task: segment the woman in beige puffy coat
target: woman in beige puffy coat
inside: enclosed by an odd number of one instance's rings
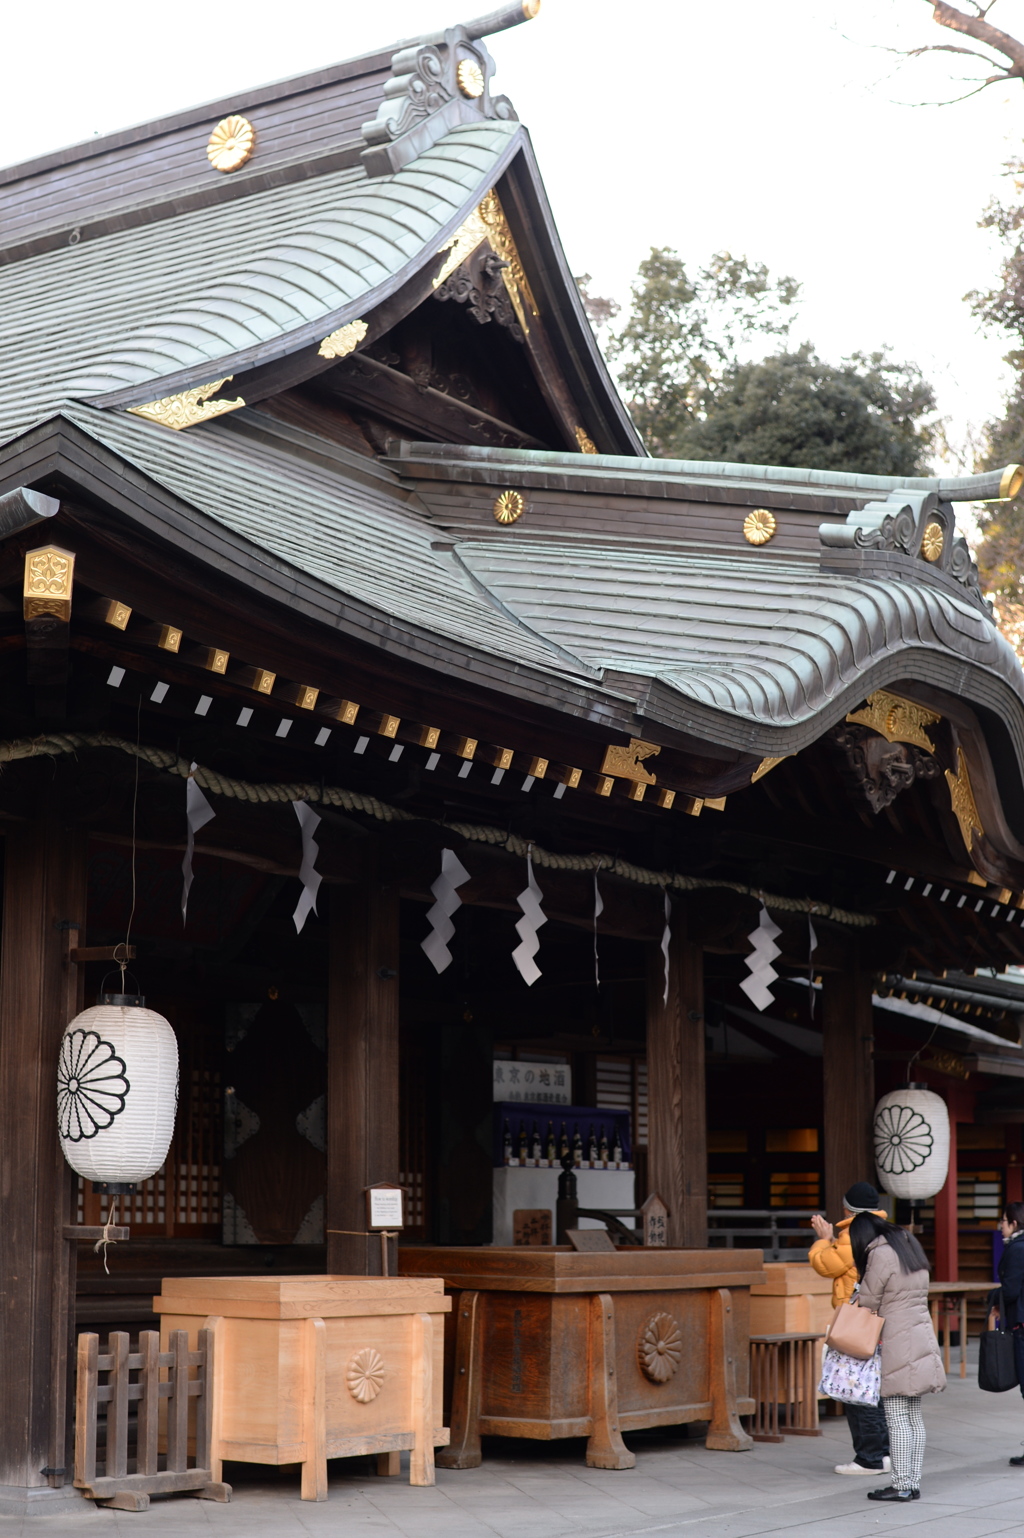
[[[851,1247],[861,1281],[856,1301],[884,1318],[881,1342],[881,1399],[889,1431],[893,1485],[869,1493],[868,1499],[904,1502],[919,1498],[926,1434],[921,1409],[921,1395],[945,1389],[945,1374],[928,1309],[928,1261],[919,1243],[909,1232],[870,1213],[856,1215],[850,1229]]]

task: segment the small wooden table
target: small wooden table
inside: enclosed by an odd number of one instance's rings
[[[621,1439],[623,1431],[697,1421],[710,1422],[705,1445],[714,1450],[744,1451],[753,1444],[738,1419],[755,1411],[748,1387],[749,1287],[765,1278],[760,1250],[689,1250],[634,1246],[607,1253],[578,1253],[564,1246],[511,1248],[402,1248],[398,1254],[401,1272],[441,1276],[455,1296],[454,1329],[445,1346],[451,1385],[451,1444],[437,1459],[444,1468],[470,1468],[481,1464],[481,1434],[542,1439],[588,1436],[586,1460],[589,1467],[628,1469],[637,1461]]]
[[[443,1315],[452,1308],[440,1281],[424,1277],[313,1276],[175,1277],[162,1279],[163,1294],[153,1300],[164,1343],[174,1330],[186,1330],[193,1350],[200,1328],[214,1331],[215,1363],[212,1391],[211,1480],[221,1481],[221,1460],[302,1465],[301,1499],[327,1500],[327,1459],[375,1452],[380,1472],[398,1473],[398,1453],[410,1449],[410,1483],[434,1485],[434,1447],[449,1442],[442,1415]]]
[[[751,1335],[751,1387],[756,1406],[752,1434],[754,1441],[781,1442],[784,1435],[822,1436],[818,1422],[819,1342],[824,1339],[823,1333],[784,1333]],[[786,1412],[780,1423],[780,1406]]]
[[[943,1354],[944,1370],[949,1375],[951,1362],[950,1345],[950,1319],[959,1314],[959,1328],[960,1378],[967,1378],[967,1303],[969,1297],[988,1294],[996,1284],[991,1282],[930,1282],[928,1288],[933,1328],[938,1339],[940,1324],[940,1312],[944,1322]]]

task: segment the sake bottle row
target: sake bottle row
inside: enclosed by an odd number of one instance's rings
[[[572,1121],[571,1125],[562,1119],[557,1135],[553,1120],[548,1120],[546,1133],[542,1134],[537,1120],[519,1119],[517,1133],[506,1116],[503,1125],[502,1149],[504,1165],[547,1168],[560,1167],[563,1156],[571,1156],[574,1167],[581,1169],[627,1169],[631,1167],[626,1158],[615,1123],[611,1123],[609,1134],[603,1121],[590,1122],[584,1138],[579,1121]]]

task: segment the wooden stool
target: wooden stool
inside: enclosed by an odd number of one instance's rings
[[[785,1333],[751,1336],[751,1393],[756,1403],[751,1432],[754,1441],[781,1442],[784,1434],[819,1436],[817,1387],[818,1371],[818,1344],[824,1337],[820,1334]]]

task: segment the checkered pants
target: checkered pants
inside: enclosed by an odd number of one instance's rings
[[[920,1396],[893,1395],[881,1398],[889,1434],[892,1466],[891,1484],[898,1490],[911,1490],[920,1488],[926,1438]]]

